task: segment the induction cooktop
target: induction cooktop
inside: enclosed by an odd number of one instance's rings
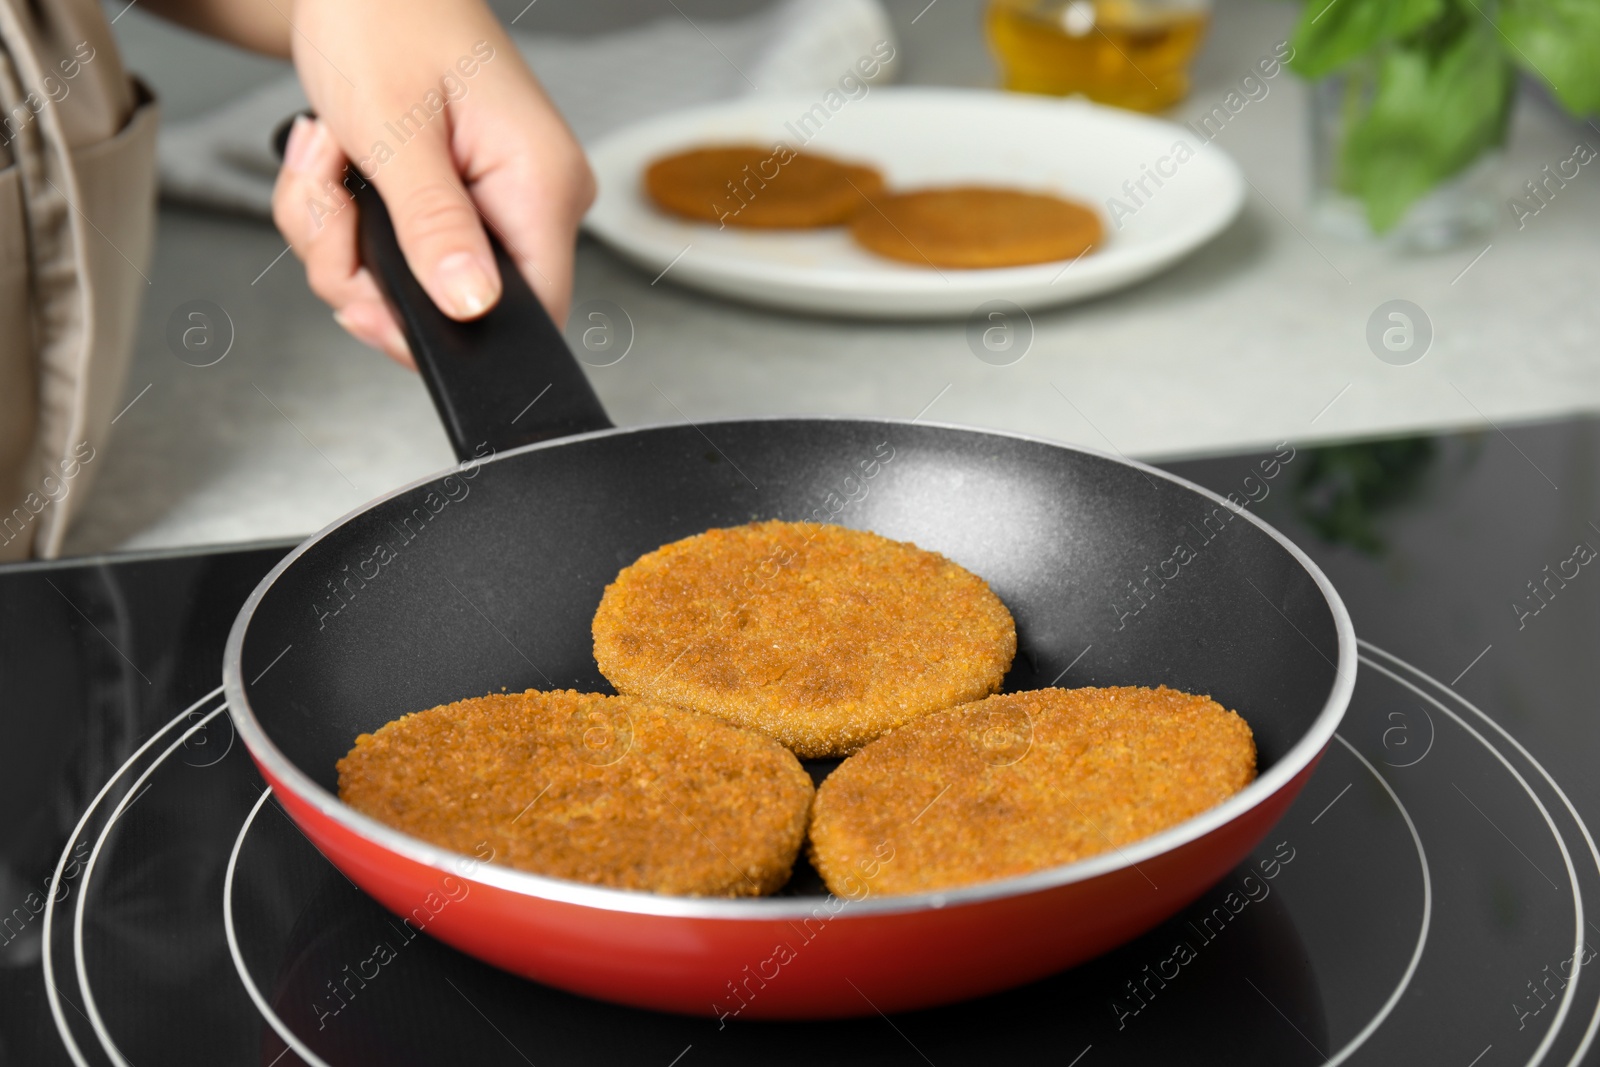
[[[1167,464],[1175,473],[1241,499],[1308,551],[1345,597],[1362,643],[1357,689],[1343,726],[1294,808],[1248,861],[1167,924],[1091,963],[1008,993],[928,1011],[837,1022],[759,1023],[654,1014],[585,999],[496,971],[402,925],[330,866],[277,807],[234,735],[220,696],[221,646],[238,606],[289,546],[118,556],[0,569],[0,1063],[32,1064],[489,1065],[934,1064],[1047,1063],[1068,1067],[1156,1063],[1533,1065],[1583,1063],[1600,1022],[1600,854],[1586,819],[1599,826],[1600,567],[1600,421],[1583,421],[1301,448]],[[1136,626],[1135,599],[1106,606]]]

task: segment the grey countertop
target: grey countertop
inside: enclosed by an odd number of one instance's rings
[[[1226,126],[1216,142],[1241,164],[1253,187],[1241,218],[1218,239],[1171,271],[1116,295],[1035,315],[1036,339],[1026,358],[1008,367],[986,365],[967,350],[962,323],[866,323],[793,316],[728,303],[652,280],[588,239],[579,246],[576,299],[605,298],[625,308],[637,327],[635,348],[621,363],[588,373],[619,425],[786,413],[915,417],[1018,431],[1146,458],[1205,453],[1290,439],[1298,443],[1400,431],[1536,419],[1600,408],[1600,304],[1592,296],[1600,223],[1600,179],[1587,168],[1521,230],[1507,209],[1484,240],[1435,254],[1413,254],[1325,235],[1310,221],[1306,87],[1285,74]],[[345,337],[306,288],[303,272],[267,223],[164,205],[143,323],[121,415],[91,498],[68,540],[69,553],[240,541],[307,534],[375,495],[452,461],[419,379]],[[170,116],[191,113],[282,69],[163,27],[133,11],[116,24],[130,65],[156,84]],[[890,0],[910,83],[993,85],[979,26],[980,0]],[[1287,35],[1293,4],[1222,0],[1188,100],[1172,112],[1179,121],[1208,111]],[[1600,147],[1600,131],[1565,119],[1536,93],[1523,92],[1495,181],[1507,197],[1585,140]],[[198,369],[175,358],[164,337],[174,308],[204,298],[225,309],[236,330],[232,351],[216,365]],[[1436,337],[1421,362],[1395,367],[1376,359],[1364,341],[1368,318],[1378,305],[1401,297],[1424,308]],[[655,5],[547,0],[535,9],[545,28],[584,31],[656,13]],[[703,0],[689,14],[738,9],[738,0]]]

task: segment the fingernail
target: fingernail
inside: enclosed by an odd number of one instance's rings
[[[284,166],[291,171],[301,171],[309,157],[314,123],[306,115],[297,115],[292,124],[285,148]]]
[[[487,311],[498,294],[496,285],[475,256],[466,252],[460,252],[448,256],[439,263],[434,274],[435,287],[443,296],[446,312],[456,317],[468,319],[477,317]]]
[[[353,306],[349,308],[333,311],[333,317],[338,325],[357,339],[371,347],[381,347],[381,341],[370,320]]]
[[[384,342],[381,347],[391,356],[408,361],[414,361],[407,342],[403,334],[398,327],[391,322],[386,322],[383,328]]]
[[[403,334],[389,316],[368,305],[357,303],[334,312],[333,317],[339,325],[357,339],[368,346],[385,352],[401,361],[414,362]]]

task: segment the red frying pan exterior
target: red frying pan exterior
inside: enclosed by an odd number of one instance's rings
[[[472,879],[473,863],[463,862],[458,875],[406,858],[325,816],[257,763],[285,810],[330,861],[389,910],[461,951],[524,977],[597,998],[662,1011],[745,1019],[824,1019],[924,1008],[1002,991],[1085,961],[1135,937],[1174,914],[1245,859],[1287,809],[1315,768],[1315,760],[1286,784],[1245,812],[1184,845],[1096,877],[962,905],[860,915],[860,903],[836,897],[808,899],[809,914],[793,918],[711,919],[608,911],[525,895]]]
[[[1355,632],[1336,592],[1306,555],[1233,501],[1149,467],[1055,442],[912,422],[781,418],[613,431],[585,377],[502,248],[495,249],[506,282],[501,304],[474,324],[446,321],[407,270],[380,200],[369,186],[357,192],[364,258],[400,318],[463,467],[394,492],[353,513],[296,549],[265,578],[241,611],[229,637],[223,682],[236,730],[284,809],[335,867],[413,927],[506,970],[570,991],[641,1007],[721,1018],[829,1018],[927,1007],[1014,987],[1100,954],[1172,916],[1245,859],[1292,803],[1331,740],[1354,688]],[[735,900],[670,897],[563,882],[447,851],[384,826],[338,802],[333,767],[357,735],[401,714],[505,685],[601,689],[587,626],[604,584],[637,555],[692,532],[767,517],[843,522],[944,552],[985,578],[1018,618],[1019,651],[1007,687],[1162,683],[1210,695],[1246,715],[1262,756],[1260,777],[1225,803],[1157,835],[1065,867],[947,892],[904,895],[812,896]],[[1096,651],[1084,666],[1060,665],[1091,639]]]
[[[925,1007],[1007,989],[1083,961],[1141,934],[1183,908],[1245,859],[1292,803],[1334,734],[1354,686],[1354,628],[1328,581],[1298,549],[1241,509],[1195,573],[1169,584],[1136,624],[1117,627],[1096,591],[1166,550],[1168,530],[1195,506],[1220,515],[1226,502],[1159,470],[1052,443],[945,427],[832,420],[758,420],[705,426],[762,472],[770,488],[731,492],[726,465],[708,463],[693,427],[606,431],[502,454],[477,472],[468,493],[333,616],[317,601],[374,538],[388,535],[431,483],[406,488],[351,515],[288,555],[250,597],[230,636],[224,683],[237,732],[286,811],[329,860],[375,899],[428,934],[509,971],[561,988],[643,1008],[746,1018],[822,1018]],[[1166,684],[1212,694],[1250,721],[1262,759],[1259,778],[1222,804],[1160,834],[1067,866],[977,886],[901,896],[872,894],[870,876],[858,900],[819,895],[732,900],[659,896],[559,881],[447,851],[388,828],[338,802],[332,767],[358,734],[400,714],[494,686],[541,686],[512,633],[559,683],[599,689],[586,622],[622,556],[763,506],[791,513],[807,472],[861,453],[883,434],[899,449],[854,521],[947,548],[988,578],[1018,618],[1020,652],[1010,688],[1065,684]],[[977,507],[961,512],[977,472],[988,479],[982,490],[1038,511],[1014,522]],[[1063,636],[1097,643],[1093,666],[1061,671],[1044,658]]]

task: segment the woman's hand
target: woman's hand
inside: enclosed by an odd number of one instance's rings
[[[289,44],[302,83],[318,118],[296,121],[273,196],[273,218],[306,268],[309,282],[346,331],[411,366],[404,339],[357,254],[355,205],[340,184],[347,159],[378,188],[386,203],[408,264],[435,303],[452,318],[467,320],[482,314],[499,299],[501,284],[485,233],[485,224],[495,232],[555,321],[563,322],[568,308],[576,230],[593,197],[594,183],[581,149],[489,9],[479,0],[298,0],[291,11],[286,0],[268,0],[293,27]]]

